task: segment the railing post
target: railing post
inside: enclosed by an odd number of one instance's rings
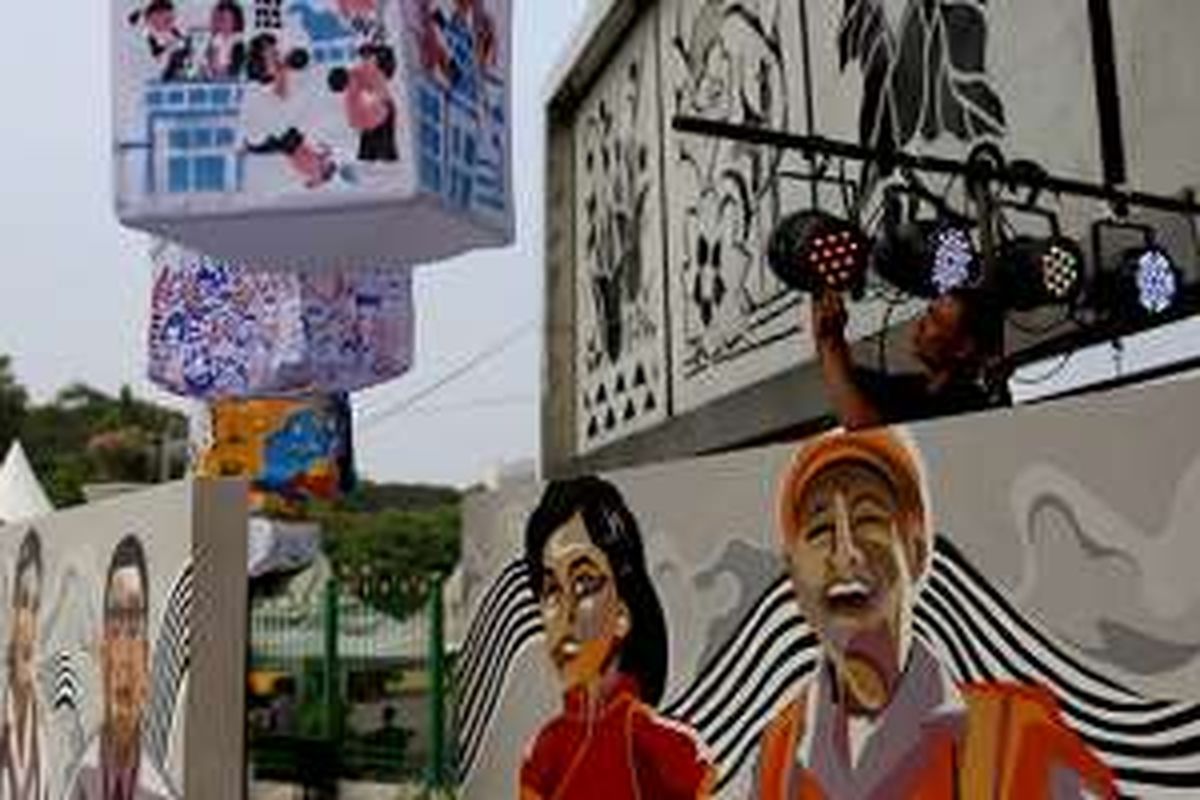
[[[428,612],[429,616],[429,650],[428,654],[430,681],[430,727],[431,745],[430,784],[436,790],[446,787],[446,758],[444,713],[445,709],[445,677],[442,579],[440,575],[431,576],[429,584]]]
[[[324,618],[324,678],[325,736],[335,747],[341,738],[340,692],[338,663],[339,619],[339,588],[337,580],[332,578],[327,581],[325,589]]]

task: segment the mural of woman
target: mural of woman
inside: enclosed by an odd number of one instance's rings
[[[520,800],[589,800],[708,798],[716,773],[688,728],[658,715],[654,708],[664,691],[667,662],[667,634],[664,613],[649,575],[638,525],[616,488],[597,477],[550,482],[526,525],[525,556],[542,614],[550,657],[565,691],[563,712],[543,727],[530,746],[520,770]]]
[[[38,638],[38,616],[42,592],[43,568],[40,538],[35,530],[30,529],[26,534],[19,549],[14,577],[14,587],[10,633],[7,651],[7,685],[4,696],[3,725],[0,729],[0,800],[42,800],[46,795],[42,756],[45,751],[36,683],[36,645]]]

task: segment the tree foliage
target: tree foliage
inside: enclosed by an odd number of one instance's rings
[[[19,433],[26,416],[28,399],[25,389],[17,382],[11,370],[11,361],[9,357],[0,355],[0,445],[5,453]]]
[[[8,358],[0,356],[0,442],[6,452],[14,437],[21,440],[37,475],[55,506],[62,507],[84,502],[83,487],[88,483],[113,482],[152,483],[162,478],[160,446],[165,436],[177,441],[186,440],[187,420],[182,414],[136,398],[127,385],[115,396],[78,382],[61,390],[50,402],[40,405],[29,405],[26,391],[11,373]],[[165,477],[180,477],[185,467],[182,452],[171,455]]]
[[[408,613],[421,604],[427,595],[427,580],[433,574],[447,575],[459,561],[461,535],[461,513],[458,493],[452,489],[394,484],[377,485],[369,484],[339,503],[318,510],[316,515],[325,530],[324,549],[336,574],[352,589],[365,599],[393,613]],[[403,498],[403,504],[388,506],[379,505],[383,498]]]

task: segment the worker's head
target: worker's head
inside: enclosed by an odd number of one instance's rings
[[[918,320],[913,331],[913,350],[917,358],[928,371],[976,375],[989,360],[1000,355],[1003,350],[1004,320],[1002,306],[984,289],[964,288],[952,291],[932,301]]]
[[[900,435],[888,429],[829,434],[801,448],[783,476],[778,499],[778,521],[786,561],[798,603],[826,649],[838,658],[863,655],[876,661],[903,660],[911,627],[911,614],[920,580],[928,568],[932,535],[918,457]]]

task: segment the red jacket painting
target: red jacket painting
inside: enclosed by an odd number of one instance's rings
[[[640,700],[635,679],[622,675],[617,685],[598,706],[589,710],[587,697],[581,688],[566,694],[564,712],[542,728],[529,750],[520,770],[520,799],[526,800],[690,800],[707,797],[715,774],[689,730],[664,718]]]

